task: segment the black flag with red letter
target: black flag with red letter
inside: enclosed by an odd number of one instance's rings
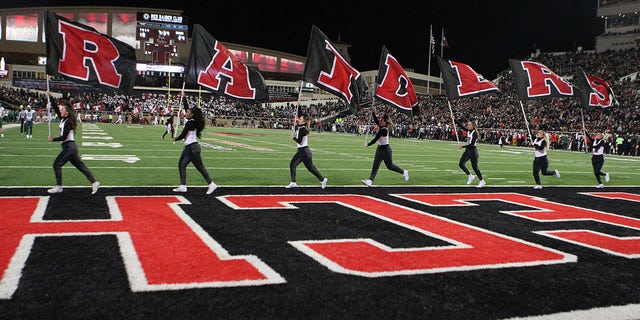
[[[511,59],[509,61],[516,85],[519,97],[521,101],[543,98],[560,97],[572,97],[575,93],[574,86],[559,76],[544,65],[537,62],[529,61],[523,61]]]
[[[412,82],[398,62],[389,52],[387,48],[383,46],[379,66],[375,96],[394,106],[403,113],[409,116],[419,113],[418,100]]]
[[[582,108],[593,107],[607,108],[619,106],[619,103],[614,94],[613,91],[607,82],[597,77],[585,74],[581,67],[579,69],[579,73],[576,78],[576,85],[580,91],[579,95],[580,97]]]
[[[442,73],[442,78],[448,98],[451,100],[469,97],[487,93],[499,93],[500,91],[498,87],[490,81],[486,79],[475,71],[469,66],[465,64],[449,60],[445,60],[437,55],[438,62]]]
[[[335,47],[321,31],[314,25],[312,27],[310,39],[308,46],[307,57],[303,76],[303,80],[313,84],[328,92],[341,98],[349,105],[351,112],[355,113],[362,102],[365,98],[367,87],[364,77],[345,60]]]
[[[45,24],[46,58],[46,71],[48,75],[60,76],[71,81],[87,84],[109,90],[114,90],[127,93],[132,91],[136,77],[136,58],[134,48],[123,42],[98,32],[93,28],[67,19],[57,15],[49,9],[45,9],[44,20]]]
[[[266,83],[257,68],[247,66],[211,35],[200,24],[194,24],[190,56],[185,71],[185,81],[200,85],[211,91],[224,95],[243,100],[269,100]]]

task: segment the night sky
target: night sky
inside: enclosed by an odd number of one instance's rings
[[[182,9],[190,24],[199,23],[219,41],[259,47],[305,56],[312,24],[316,25],[334,42],[338,40],[351,44],[350,52],[353,66],[360,71],[377,69],[382,46],[386,46],[403,67],[412,69],[420,73],[427,73],[429,57],[429,30],[432,25],[436,46],[436,54],[440,55],[440,46],[442,27],[450,47],[444,50],[444,58],[467,64],[490,80],[499,72],[508,68],[508,58],[525,59],[536,47],[543,52],[571,51],[580,46],[585,50],[594,50],[595,37],[605,32],[603,20],[596,17],[597,0],[547,0],[525,1],[506,0],[476,1],[372,1],[349,4],[345,1],[264,1],[260,2],[224,1],[144,1],[137,0],[118,1],[95,1],[92,6],[124,6],[150,8]],[[27,0],[15,1],[1,0],[0,7],[79,6],[86,5],[87,1],[47,1]],[[431,73],[436,76],[438,69],[436,59],[432,56]]]

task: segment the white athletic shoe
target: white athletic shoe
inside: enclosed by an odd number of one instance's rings
[[[57,193],[61,193],[63,190],[62,186],[54,186],[56,187],[47,190],[48,193],[53,194]]]
[[[180,185],[179,187],[173,189],[174,192],[187,192],[187,186],[184,185]]]
[[[366,179],[362,180],[362,183],[367,186],[370,187],[371,187],[373,182],[371,182],[373,181],[369,179]]]
[[[403,177],[405,181],[409,181],[409,175],[407,170],[404,170],[403,173]]]
[[[605,176],[605,182],[609,182],[610,180],[610,178],[609,173],[606,173]]]
[[[542,189],[542,185],[537,185],[532,188],[534,189]]]
[[[602,184],[600,184],[595,187],[600,189],[605,187],[604,186],[603,184]]]
[[[560,173],[556,168],[555,173],[556,178],[558,178],[558,180],[561,176]]]
[[[468,177],[468,179],[467,184],[471,184],[475,178],[475,176],[470,174]]]
[[[210,194],[214,192],[218,187],[218,185],[217,185],[212,181],[208,186],[208,190],[207,188],[206,194]]]
[[[92,193],[91,193],[92,195],[96,193],[97,192],[100,185],[100,182],[96,181],[91,184],[92,189]]]
[[[325,189],[328,181],[327,177],[326,179],[325,177],[321,183],[321,188],[324,189]]]
[[[297,187],[297,183],[296,182],[292,182],[286,186],[284,187],[287,188],[293,188]]]
[[[486,184],[487,183],[483,180],[480,180],[477,186],[477,188],[481,188],[485,186]]]

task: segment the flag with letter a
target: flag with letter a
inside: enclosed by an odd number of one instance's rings
[[[446,60],[438,56],[437,57],[442,74],[442,78],[448,98],[451,100],[469,97],[487,93],[499,93],[500,91],[498,87],[490,81],[485,79],[482,75],[478,73],[468,65],[458,62],[450,60]]]
[[[136,77],[136,71],[135,67],[136,61],[135,50],[129,45],[121,41],[98,32],[93,28],[67,19],[57,15],[51,9],[45,9],[44,17],[46,49],[46,74],[60,76],[68,80],[98,87],[109,90],[113,90],[127,93],[132,91]]]
[[[312,27],[303,77],[304,81],[311,83],[332,94],[337,96],[346,102],[352,112],[355,113],[364,99],[368,88],[364,78],[361,73],[352,67],[323,33],[314,25]]]
[[[419,113],[418,106],[418,100],[412,82],[398,62],[389,52],[387,48],[383,46],[379,66],[375,96],[394,106],[403,113],[410,116],[415,113]]]
[[[191,49],[185,72],[185,81],[200,85],[210,91],[242,100],[269,100],[266,83],[257,68],[247,66],[211,35],[200,24],[194,24]]]

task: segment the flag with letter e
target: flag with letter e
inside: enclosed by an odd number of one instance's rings
[[[487,93],[499,93],[500,91],[498,87],[494,84],[475,71],[468,65],[458,62],[444,59],[438,56],[437,58],[442,74],[442,80],[444,84],[447,96],[451,100],[469,97]]]
[[[330,93],[344,100],[349,107],[352,113],[355,113],[366,95],[367,85],[361,73],[352,67],[338,51],[325,35],[314,25],[312,28],[308,46],[307,57],[303,74],[303,80],[313,84]]]
[[[57,15],[51,9],[45,9],[44,16],[46,51],[46,74],[60,76],[71,81],[86,84],[104,89],[118,91],[127,93],[132,91],[136,77],[136,71],[135,67],[136,61],[135,50],[129,45],[121,41],[98,32],[93,28],[67,19]]]
[[[579,68],[579,73],[576,79],[576,86],[578,87],[582,108],[591,107],[595,107],[606,108],[619,106],[619,103],[614,94],[609,84],[605,81],[597,77],[585,74],[582,68]]]
[[[418,100],[412,82],[398,62],[389,52],[387,48],[383,46],[379,66],[375,96],[394,106],[403,113],[410,116],[414,113],[418,113]]]
[[[200,85],[210,91],[242,100],[268,100],[268,93],[266,84],[263,77],[256,68],[247,66],[211,35],[200,24],[194,24],[191,49],[185,72],[185,81]]]
[[[543,98],[562,97],[570,97],[574,96],[574,86],[568,82],[544,65],[537,62],[529,61],[522,61],[510,58],[509,62],[515,81],[519,97],[521,101]]]

